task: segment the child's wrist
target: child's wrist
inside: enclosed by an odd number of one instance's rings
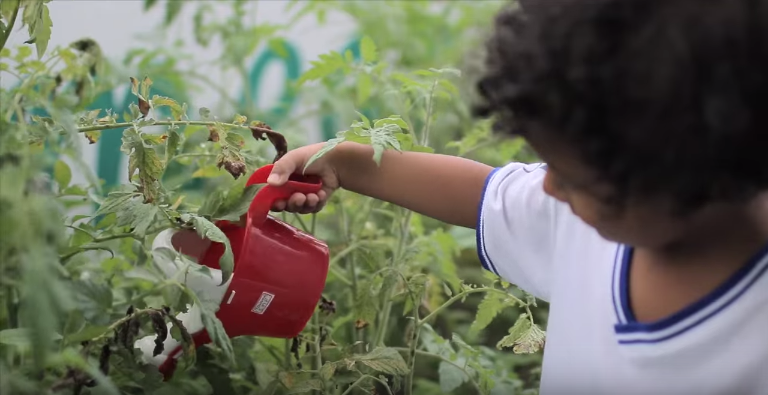
[[[356,184],[360,177],[365,177],[366,170],[370,168],[368,161],[373,163],[372,158],[373,152],[371,147],[367,145],[351,142],[343,142],[329,152],[329,159],[328,163],[335,173],[338,179],[341,188],[348,189],[348,185],[352,184]]]

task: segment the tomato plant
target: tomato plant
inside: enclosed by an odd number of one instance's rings
[[[157,234],[167,229],[189,229],[228,248],[219,263],[225,280],[232,275],[233,260],[225,234],[213,224],[219,219],[238,220],[260,186],[245,186],[247,175],[285,153],[293,138],[245,112],[220,117],[207,108],[192,109],[173,98],[154,94],[152,75],[112,76],[95,40],[83,39],[67,47],[47,48],[52,23],[46,1],[2,1],[0,32],[0,72],[19,80],[18,86],[0,89],[0,302],[0,391],[4,394],[85,393],[102,394],[414,394],[447,393],[512,394],[536,387],[529,366],[535,366],[545,337],[541,321],[547,317],[534,298],[509,283],[477,270],[472,230],[454,228],[380,201],[339,190],[321,213],[310,215],[279,215],[282,219],[327,242],[331,250],[330,270],[321,304],[300,336],[293,339],[242,337],[230,339],[215,313],[218,306],[206,302],[182,282],[183,273],[169,277],[159,268],[151,246]],[[462,71],[453,67],[431,67],[413,56],[389,64],[381,54],[393,48],[378,45],[373,33],[361,38],[356,59],[349,51],[324,53],[300,78],[296,88],[310,99],[333,94],[336,108],[325,111],[350,125],[328,141],[325,152],[343,140],[373,145],[375,162],[384,150],[452,151],[458,155],[477,155],[491,162],[528,155],[520,140],[499,140],[491,134],[488,121],[462,117],[451,125],[465,129],[458,138],[446,137],[450,116],[467,110],[461,96],[466,83]],[[122,152],[128,159],[128,183],[107,190],[82,158],[81,143],[96,144],[105,133],[122,133]],[[185,346],[181,364],[167,382],[134,344],[144,336],[166,337],[169,323],[175,328],[169,334]],[[89,100],[114,81],[127,85],[135,99],[125,111],[88,108]],[[197,305],[213,343],[196,348],[178,315]],[[26,44],[10,49],[5,44],[14,27],[26,27],[30,37]],[[208,273],[206,267],[187,260],[183,270]],[[503,317],[512,322],[490,336],[491,325]],[[360,9],[342,3],[352,15],[361,15]],[[408,5],[404,12],[423,13],[424,9]],[[198,178],[209,181],[201,189],[192,185]],[[476,304],[469,310],[458,307],[471,300]],[[84,182],[75,181],[75,173],[83,174]],[[303,12],[326,12],[309,7]]]

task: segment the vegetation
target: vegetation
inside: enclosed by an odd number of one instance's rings
[[[184,273],[168,278],[155,263],[151,249],[154,236],[168,228],[196,230],[200,236],[230,247],[225,235],[213,224],[220,219],[238,220],[260,186],[245,186],[249,173],[303,142],[297,125],[307,114],[299,112],[266,113],[250,100],[223,95],[210,102],[230,104],[214,111],[204,107],[192,109],[180,99],[155,93],[156,80],[180,86],[183,97],[194,84],[216,84],[174,62],[183,54],[144,46],[127,55],[129,74],[102,56],[97,39],[81,39],[67,47],[47,48],[53,30],[46,0],[4,0],[0,5],[0,76],[18,80],[17,85],[0,89],[0,391],[4,394],[390,394],[507,394],[535,391],[547,309],[527,293],[479,269],[472,230],[451,227],[383,202],[340,190],[319,215],[283,215],[279,217],[328,243],[331,250],[331,267],[321,305],[298,339],[227,337],[213,305],[206,304],[180,280]],[[465,52],[482,40],[482,30],[500,2],[449,2],[436,9],[422,2],[401,2],[395,7],[365,2],[293,2],[294,17],[284,24],[246,25],[246,2],[233,2],[231,15],[217,21],[206,3],[146,1],[146,8],[167,7],[162,32],[174,24],[181,7],[195,7],[196,41],[201,46],[219,38],[225,45],[219,66],[246,75],[241,63],[263,45],[279,48],[282,33],[301,18],[340,11],[361,23],[361,40],[349,51],[325,53],[299,77],[292,91],[328,120],[349,126],[328,140],[328,150],[344,139],[370,144],[378,154],[387,149],[448,152],[499,165],[511,159],[534,159],[520,140],[501,140],[491,135],[489,121],[472,119],[468,112],[474,66]],[[197,348],[185,347],[184,362],[166,382],[155,366],[144,364],[134,340],[154,333],[164,337],[169,322],[175,324],[171,336],[189,346],[191,337],[175,317],[197,304],[213,343]],[[128,183],[107,186],[82,159],[82,144],[99,144],[103,137],[121,134],[121,151],[128,159]],[[95,97],[120,85],[128,85],[133,99],[127,108],[94,108]],[[18,48],[6,47],[9,35],[16,33],[25,27],[30,39]],[[232,275],[233,257],[225,252],[220,263],[225,279]],[[188,271],[208,272],[206,268],[179,256]],[[423,32],[444,31],[445,42],[431,42]],[[386,12],[404,22],[395,25],[384,23]],[[72,181],[81,173],[86,182]]]

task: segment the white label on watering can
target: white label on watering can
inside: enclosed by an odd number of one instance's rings
[[[273,294],[267,292],[263,292],[261,296],[251,311],[259,314],[263,314],[269,306],[274,298]]]

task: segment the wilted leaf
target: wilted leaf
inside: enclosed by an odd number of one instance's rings
[[[196,346],[191,335],[180,320],[170,314],[166,315],[173,325],[173,329],[179,331],[182,340],[183,348],[182,358],[184,359],[186,368],[189,368],[195,365],[196,357]]]
[[[164,164],[153,147],[149,147],[145,146],[144,140],[134,128],[127,128],[123,134],[121,151],[129,155],[128,171],[129,179],[132,179],[134,174],[138,173],[141,190],[145,198],[146,203],[154,202],[160,193],[160,186],[158,180],[162,175],[164,170]]]
[[[253,137],[258,140],[262,140],[269,139],[277,152],[273,162],[275,162],[288,152],[288,148],[286,139],[282,134],[272,131],[270,127],[262,122],[253,121],[250,127]]]
[[[89,143],[90,144],[96,144],[99,140],[101,136],[101,131],[97,130],[98,131],[89,131],[84,133],[85,136]]]
[[[514,325],[509,331],[509,334],[500,340],[497,344],[497,349],[509,348],[511,347],[514,353],[519,353],[526,354],[538,352],[544,345],[546,333],[537,326],[532,324],[527,314],[521,314]]]

